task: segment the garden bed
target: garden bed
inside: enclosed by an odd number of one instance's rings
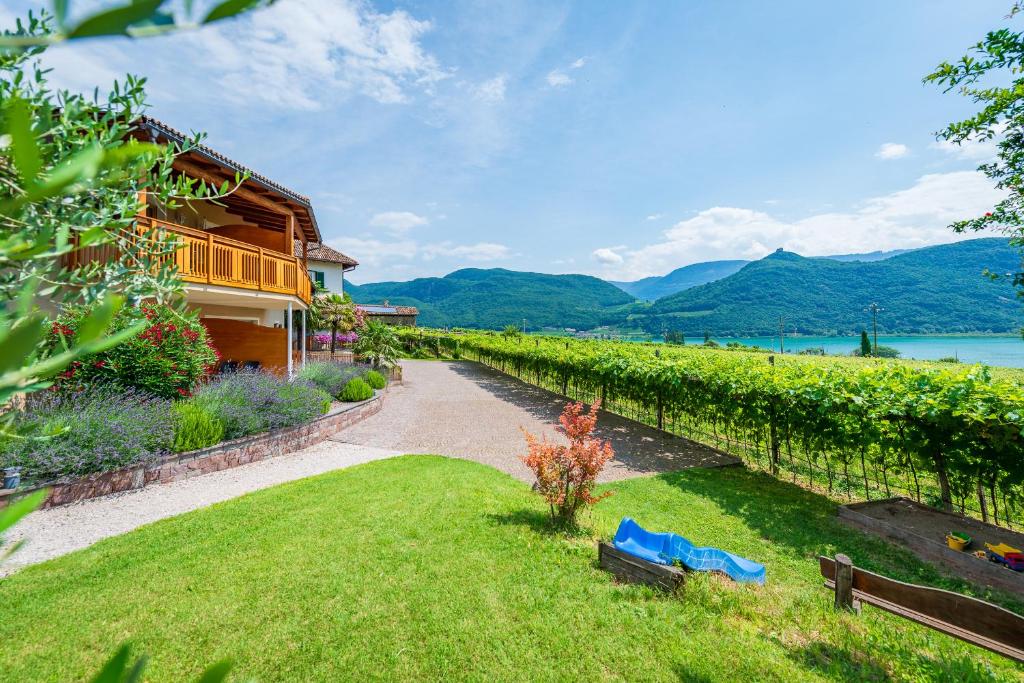
[[[984,550],[986,542],[995,545],[1002,543],[1024,550],[1024,534],[989,524],[959,514],[949,513],[901,497],[889,499],[850,504],[839,508],[839,517],[846,522],[866,530],[906,548],[923,560],[930,562],[946,572],[983,586],[1008,591],[1024,597],[1024,575],[970,554],[976,550]],[[974,540],[967,552],[956,551],[946,545],[946,534],[952,531],[965,532]]]
[[[89,475],[71,481],[50,483],[14,490],[0,490],[0,507],[4,506],[16,492],[18,496],[43,488],[51,488],[43,507],[52,507],[141,488],[154,484],[177,481],[298,451],[322,441],[341,430],[381,410],[386,392],[386,388],[364,402],[335,404],[327,414],[306,423],[227,441],[206,448],[184,453],[169,454],[154,462],[136,465],[116,470]]]

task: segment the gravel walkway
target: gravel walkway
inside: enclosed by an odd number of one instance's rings
[[[349,444],[374,446],[409,453],[431,453],[472,460],[492,466],[532,484],[532,475],[518,458],[526,451],[521,427],[537,435],[556,436],[552,425],[556,423],[567,400],[555,394],[529,385],[477,363],[467,362],[403,361],[403,385],[390,387],[387,401],[381,412],[335,435],[333,440]],[[598,420],[598,437],[611,440],[616,456],[599,478],[608,481],[694,467],[709,467],[737,464],[737,459],[691,441],[664,433],[603,411]]]
[[[365,446],[352,446],[326,441],[295,453],[271,458],[242,466],[180,481],[103,497],[32,513],[15,526],[8,536],[11,542],[25,538],[25,544],[0,569],[1,576],[20,567],[44,561],[91,545],[105,538],[127,532],[143,525],[286,482],[401,454],[396,451]]]
[[[0,575],[86,547],[98,541],[156,521],[282,483],[404,453],[430,453],[478,461],[531,483],[532,476],[518,458],[526,449],[521,428],[557,439],[553,426],[565,404],[564,398],[521,382],[476,363],[460,362],[404,361],[403,366],[404,384],[391,387],[382,411],[316,445],[299,452],[177,482],[94,499],[30,514],[8,535],[11,541],[26,539],[25,545],[0,569]],[[675,437],[604,412],[598,420],[598,436],[611,440],[617,456],[600,476],[603,482],[692,467],[710,467],[734,464],[736,459],[685,439]]]

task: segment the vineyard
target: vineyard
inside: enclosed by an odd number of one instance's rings
[[[784,356],[702,348],[477,332],[467,333],[409,329],[401,333],[408,352],[473,359],[530,383],[585,403],[600,398],[605,409],[740,456],[746,464],[837,497],[868,499],[900,495],[1012,527],[1020,518],[1019,496],[1024,486],[1024,383],[1018,371],[991,371],[988,367],[824,357]]]

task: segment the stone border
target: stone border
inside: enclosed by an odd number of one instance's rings
[[[155,462],[86,476],[70,482],[36,486],[0,494],[0,509],[15,496],[19,497],[43,488],[49,488],[50,492],[41,508],[48,508],[159,484],[182,480],[298,451],[323,441],[334,434],[380,411],[387,392],[387,388],[366,401],[336,408],[327,414],[307,423],[228,441],[200,450],[164,456]]]

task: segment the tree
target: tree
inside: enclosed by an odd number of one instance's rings
[[[46,45],[62,40],[121,33],[127,24],[141,24],[155,17],[161,2],[139,2],[92,15],[71,29],[63,25],[68,2],[55,2],[56,15],[32,15],[0,35],[0,148],[0,359],[0,407],[15,395],[45,387],[48,379],[79,357],[108,349],[143,330],[144,324],[129,327],[108,338],[102,335],[125,299],[169,298],[182,287],[167,256],[177,247],[174,238],[155,232],[140,232],[134,220],[143,191],[172,206],[185,199],[212,199],[230,190],[228,184],[218,188],[171,174],[174,157],[200,141],[197,135],[176,148],[137,142],[130,134],[145,106],[144,79],[128,76],[124,84],[115,83],[104,100],[48,89],[47,72],[38,63]],[[44,358],[41,352],[47,329],[37,303],[43,298],[68,303],[97,303],[68,348]],[[84,265],[66,268],[66,257],[75,251],[109,246],[107,259],[83,259]],[[6,431],[11,423],[6,418],[0,431]]]
[[[333,293],[314,296],[309,309],[310,323],[314,330],[327,329],[331,330],[330,351],[333,357],[336,349],[336,337],[339,332],[348,332],[355,328],[359,319],[356,307],[349,295],[340,295]]]
[[[860,355],[865,357],[872,356],[872,346],[868,334],[866,330],[862,330],[860,342]]]
[[[950,124],[936,133],[938,139],[957,145],[982,141],[996,140],[996,157],[977,169],[994,181],[997,188],[1006,192],[1006,197],[981,216],[953,223],[950,227],[957,233],[994,229],[1008,235],[1012,245],[1019,248],[1024,246],[1024,34],[1004,28],[990,32],[955,63],[943,62],[923,81],[941,86],[948,92],[955,89],[982,107],[974,116]],[[1024,288],[1024,270],[1019,269],[1012,275],[1014,286]],[[1013,19],[1024,6],[1023,2],[1015,2],[1006,20]]]

